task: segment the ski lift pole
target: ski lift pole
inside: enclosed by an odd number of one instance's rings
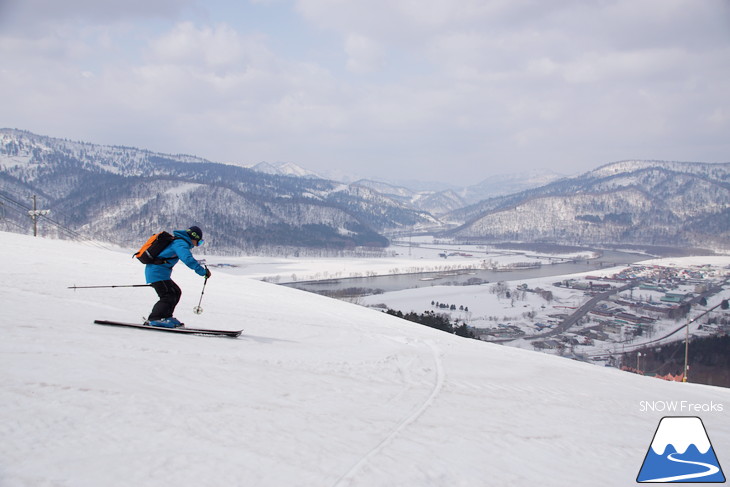
[[[729,308],[727,299],[724,299],[718,304],[708,309],[698,316],[689,321],[689,317],[686,325],[685,350],[685,362],[684,367],[683,378],[682,382],[688,382],[689,358],[689,325],[694,322],[711,312],[719,307],[723,310],[727,310]]]
[[[203,310],[201,306],[202,300],[205,290],[205,288],[207,284],[208,276],[206,271],[206,275],[204,279],[204,283],[198,305],[197,306],[193,308],[193,312],[198,315],[202,314]],[[207,266],[206,265],[205,268],[207,272],[208,270]]]
[[[47,215],[51,210],[37,210],[37,199],[36,195],[32,195],[33,205],[33,209],[28,212],[28,216],[29,215],[33,223],[33,235],[37,237],[37,221],[40,216]]]

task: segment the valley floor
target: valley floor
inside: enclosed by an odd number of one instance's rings
[[[730,287],[724,283],[730,274],[730,256],[710,256],[655,258],[647,255],[645,260],[631,266],[620,266],[569,275],[466,286],[440,284],[449,281],[448,277],[434,280],[426,287],[394,291],[346,299],[358,304],[382,310],[390,309],[416,313],[433,312],[447,315],[451,321],[468,324],[483,339],[521,348],[577,358],[603,365],[622,366],[621,354],[638,350],[647,344],[658,345],[683,339],[683,333],[673,333],[686,323],[687,316],[670,316],[666,309],[676,304],[662,302],[665,296],[681,294],[691,299],[697,289],[706,286],[720,286],[708,299],[708,308],[730,297]],[[546,265],[559,261],[592,259],[600,255],[599,251],[573,251],[569,253],[538,254],[522,250],[491,249],[483,246],[452,245],[423,238],[419,241],[394,247],[396,255],[385,258],[339,259],[280,259],[253,257],[209,259],[211,263],[219,262],[225,272],[276,282],[327,280],[405,273],[438,272],[445,276],[460,270],[490,267],[507,269],[519,263]],[[601,286],[622,287],[627,279],[639,279],[631,288],[600,301],[573,326],[561,333],[554,332],[565,319],[586,304]],[[709,324],[704,320],[693,324],[691,331],[696,337],[728,332],[728,326]],[[689,319],[703,312],[704,307],[696,307],[690,312]],[[719,318],[717,312],[707,318]]]

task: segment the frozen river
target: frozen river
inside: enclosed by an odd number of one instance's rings
[[[582,259],[574,261],[546,264],[537,267],[496,270],[475,269],[446,272],[432,272],[351,278],[331,279],[319,281],[303,281],[284,284],[287,286],[322,294],[330,294],[352,288],[374,290],[386,292],[438,285],[460,285],[479,284],[487,282],[526,280],[536,278],[566,275],[587,272],[608,267],[621,266],[648,259],[647,255],[643,254],[613,251],[603,251],[601,256],[591,260]]]

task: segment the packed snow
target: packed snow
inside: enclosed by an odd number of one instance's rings
[[[136,284],[142,282],[142,266],[125,252],[0,232],[0,246],[6,258],[4,269],[0,404],[0,483],[3,487],[58,486],[350,486],[612,486],[633,484],[662,416],[701,416],[721,464],[730,464],[729,389],[692,384],[668,382],[534,352],[465,339],[391,317],[371,309],[252,279],[217,267],[204,292],[201,316],[191,312],[201,297],[203,280],[179,263],[173,275],[184,291],[176,316],[192,327],[245,329],[239,339],[202,337],[93,325],[93,319],[140,321],[157,298],[151,288],[66,289],[71,286]],[[671,412],[645,408],[646,403],[701,406]]]

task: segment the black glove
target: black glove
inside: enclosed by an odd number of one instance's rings
[[[211,277],[211,273],[209,269],[206,266],[206,272],[204,277],[207,279]]]

